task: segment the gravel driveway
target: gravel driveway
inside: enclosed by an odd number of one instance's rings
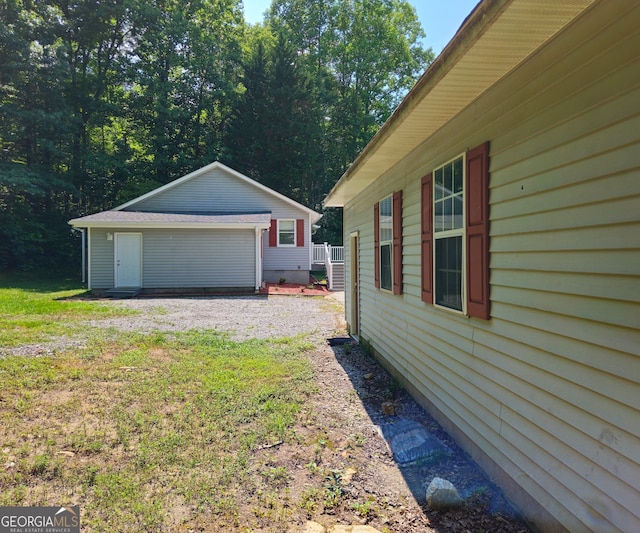
[[[113,327],[122,331],[171,331],[197,329],[214,329],[228,333],[233,340],[245,340],[249,338],[276,338],[293,336],[299,334],[309,334],[326,337],[331,336],[340,325],[342,309],[338,294],[325,297],[289,296],[266,297],[258,296],[172,298],[142,298],[114,301],[112,305],[140,311],[139,314],[115,318],[90,321],[89,325],[96,327]]]
[[[157,331],[187,331],[193,329],[213,329],[227,333],[232,340],[240,341],[252,338],[279,338],[305,334],[311,335],[312,342],[320,342],[344,330],[343,309],[343,293],[333,293],[324,297],[296,296],[257,296],[149,298],[140,298],[125,300],[105,300],[104,304],[135,310],[140,313],[120,317],[86,321],[87,326],[102,328],[114,328],[120,331],[135,331],[146,333]],[[72,337],[60,336],[44,342],[0,349],[0,357],[13,355],[28,356],[48,356],[70,348],[81,348],[86,346],[86,336]]]

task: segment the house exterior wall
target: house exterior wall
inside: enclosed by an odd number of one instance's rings
[[[214,169],[145,200],[140,201],[130,208],[137,211],[162,212],[182,211],[197,212],[230,212],[271,211],[273,219],[304,219],[305,243],[304,247],[286,248],[268,246],[268,234],[264,233],[263,266],[265,279],[269,280],[272,272],[293,274],[302,271],[307,273],[302,275],[303,281],[307,281],[312,259],[311,227],[308,213],[298,209],[293,205],[270,194],[220,169]]]
[[[142,233],[142,286],[146,289],[179,288],[255,288],[255,233],[253,229],[219,230],[136,229],[131,231]],[[94,289],[108,289],[114,286],[114,241],[107,240],[106,233],[127,232],[123,229],[99,229],[92,228],[91,233],[90,253],[91,259],[90,287]],[[229,261],[229,257],[234,257],[234,261]]]
[[[264,232],[263,245],[263,269],[265,281],[276,282],[283,276],[288,282],[308,284],[312,258],[313,245],[311,241],[309,227],[309,217],[304,217],[304,246],[289,246],[285,247],[269,246],[269,231]],[[274,218],[285,219],[296,219],[296,213],[296,209],[289,209],[289,211],[281,210],[279,215],[273,214]],[[301,212],[297,211],[298,218]]]
[[[288,281],[292,281],[291,276],[298,271],[307,272],[302,282],[308,282],[308,275],[311,267],[312,255],[312,247],[309,216],[304,215],[304,246],[282,247],[269,246],[269,240],[268,231],[264,232],[263,245],[263,267],[265,280],[270,281],[277,281],[277,279],[269,279],[273,273],[282,272],[289,272]],[[283,219],[298,219],[303,217],[302,213],[291,207],[288,210],[280,209],[272,214],[272,218]]]
[[[352,233],[359,236],[359,334],[375,352],[491,475],[495,476],[526,515],[543,531],[633,531],[640,522],[640,155],[640,24],[640,6],[624,3],[630,11],[612,9],[610,2],[600,2],[393,168],[344,207],[344,243]],[[490,141],[490,272],[491,320],[472,319],[421,302],[420,179],[443,163],[486,141]],[[403,190],[403,295],[374,289],[373,204],[397,190]],[[352,318],[351,294],[347,289],[346,316]],[[351,253],[345,252],[349,288]]]
[[[93,228],[88,228],[88,258],[89,262],[88,283],[88,287],[94,289],[109,289],[114,287],[115,276],[114,265],[114,250],[115,240],[107,240],[107,233],[115,234],[115,230],[111,229]]]

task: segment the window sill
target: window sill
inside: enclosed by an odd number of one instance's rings
[[[435,304],[429,304],[433,307],[446,312],[456,315],[469,318],[468,317],[467,313],[463,310],[461,311],[434,303]]]

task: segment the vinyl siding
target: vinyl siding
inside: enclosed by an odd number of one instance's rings
[[[305,246],[292,248],[268,247],[268,234],[264,233],[263,266],[264,270],[309,270],[311,265],[311,237],[309,217],[308,213],[298,209],[293,205],[274,196],[220,169],[214,169],[127,208],[138,211],[163,212],[185,211],[192,212],[270,212],[273,219],[305,219]]]
[[[253,229],[239,230],[205,230],[148,229],[133,231],[142,232],[143,253],[142,260],[143,271],[142,282],[143,288],[255,288],[255,233]],[[113,230],[103,230],[91,229],[91,289],[106,289],[114,287],[114,241],[106,240],[106,232],[127,232],[123,229]]]
[[[264,248],[263,266],[264,270],[310,270],[309,248],[305,245],[304,247],[269,247],[267,241]]]
[[[268,232],[264,232],[263,245],[263,270],[268,271],[293,270],[298,270],[309,271],[311,267],[312,255],[311,257],[312,249],[309,216],[302,217],[301,212],[291,208],[287,212],[283,209],[272,215],[272,218],[283,219],[304,219],[304,246],[287,246],[283,247],[275,246],[269,246],[269,237]]]
[[[358,230],[360,239],[360,334],[456,434],[478,461],[500,477],[514,499],[544,531],[561,528],[571,531],[634,531],[640,521],[640,209],[640,36],[640,6],[624,1],[614,10],[609,2],[600,2],[527,62],[476,101],[440,131],[345,207],[345,236]],[[490,140],[490,247],[491,321],[468,318],[420,302],[420,178],[440,164],[486,140]],[[403,253],[404,295],[396,296],[373,288],[373,204],[397,189],[403,189]],[[352,307],[347,299],[347,318]]]
[[[251,229],[245,230],[145,230],[143,237],[143,287],[148,288],[226,288],[255,287],[255,232]]]
[[[114,287],[114,240],[107,240],[107,232],[115,233],[115,230],[89,228],[89,253],[88,255],[90,263],[89,282],[89,287],[93,289],[108,289]]]
[[[280,217],[291,210],[293,206],[265,191],[219,168],[215,168],[202,174],[135,204],[126,210],[158,212],[185,211],[190,212],[259,212],[272,211],[276,216]],[[299,215],[301,211],[295,210]]]

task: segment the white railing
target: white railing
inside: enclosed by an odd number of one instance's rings
[[[344,246],[334,246],[328,245],[330,253],[331,261],[333,263],[344,263]]]
[[[320,263],[324,263],[327,276],[329,290],[333,290],[333,264],[340,264],[344,263],[344,246],[333,246],[326,243],[320,244],[313,244],[313,262],[317,264]]]
[[[320,244],[313,244],[313,263],[319,264],[320,263],[326,263],[326,259],[329,258],[332,263],[344,263],[344,246],[333,246],[326,243]]]
[[[326,243],[324,244],[317,244],[313,243],[313,263],[317,263],[317,264],[325,262],[325,247]]]

